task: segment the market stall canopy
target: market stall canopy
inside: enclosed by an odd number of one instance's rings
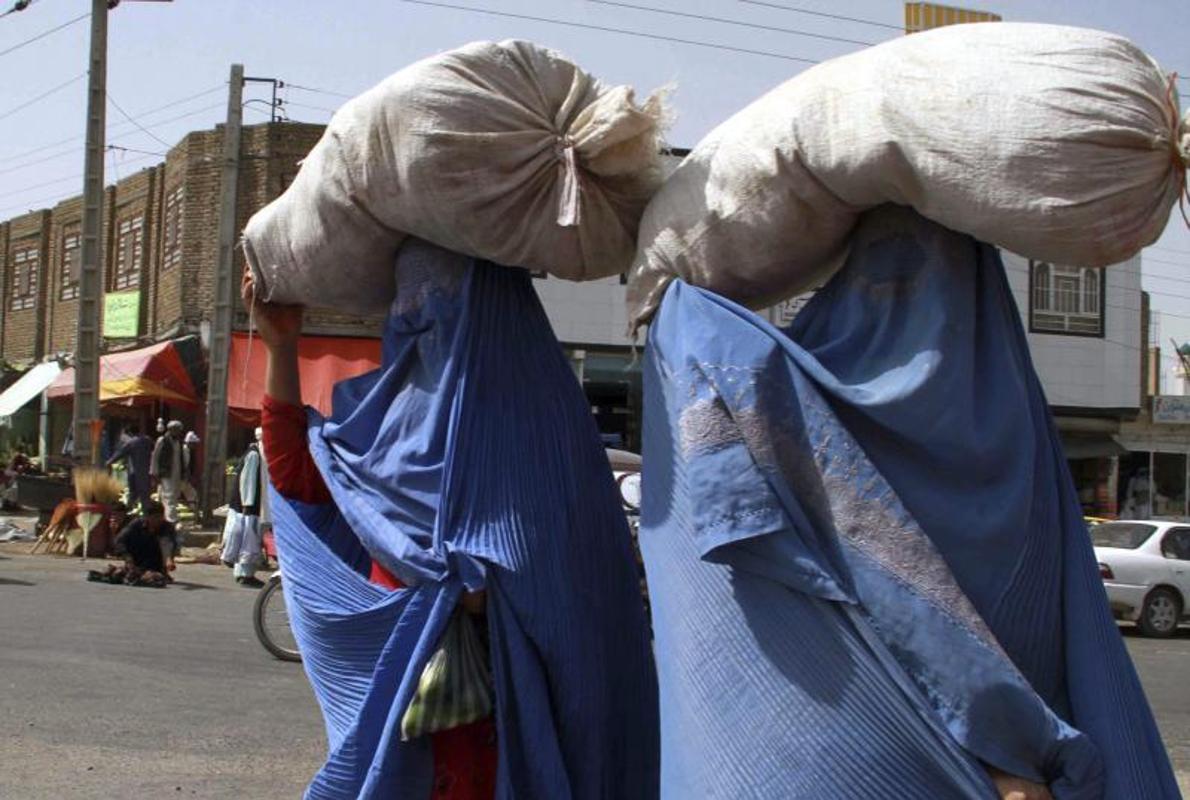
[[[200,404],[193,383],[178,351],[173,342],[164,342],[143,348],[104,355],[100,360],[100,402],[136,405],[160,400],[168,404],[192,407]],[[72,367],[61,372],[49,387],[47,394],[51,399],[71,397],[74,392],[75,371]]]
[[[303,403],[317,409],[324,414],[330,414],[333,386],[340,380],[362,374],[378,367],[381,360],[381,340],[372,338],[306,336],[301,338],[298,353]],[[228,409],[235,418],[246,424],[255,424],[259,419],[261,402],[265,392],[265,378],[267,351],[258,338],[251,340],[246,333],[234,333],[228,375]]]
[[[34,366],[0,395],[0,419],[9,417],[38,395],[48,387],[63,370],[57,362],[46,362]]]

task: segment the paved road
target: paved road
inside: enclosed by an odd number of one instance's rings
[[[23,800],[127,797],[296,798],[320,761],[324,743],[320,717],[299,665],[276,662],[256,642],[251,626],[252,591],[237,587],[223,567],[180,565],[177,585],[163,591],[86,583],[78,560],[16,555],[13,547],[0,546],[0,797]],[[1190,630],[1171,641],[1146,640],[1125,630],[1126,641],[1143,680],[1188,797],[1190,792]]]
[[[0,797],[21,800],[130,797],[296,798],[316,768],[325,745],[320,716],[299,664],[276,662],[256,641],[250,624],[254,591],[236,586],[227,569],[200,565],[179,565],[179,584],[164,590],[86,583],[78,560],[7,555],[0,549]]]

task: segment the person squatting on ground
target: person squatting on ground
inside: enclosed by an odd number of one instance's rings
[[[128,522],[116,538],[114,551],[125,559],[122,566],[110,565],[104,571],[93,570],[88,572],[88,580],[93,581],[161,588],[173,580],[168,573],[174,569],[173,559],[165,556],[167,549],[172,552],[173,544],[176,539],[175,527],[165,519],[163,506],[155,501],[148,501],[143,517]]]

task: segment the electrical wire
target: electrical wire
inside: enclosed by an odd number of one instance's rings
[[[147,135],[168,149],[172,146],[146,128],[123,109],[109,93],[106,94],[107,99],[118,112],[143,133]]]
[[[819,11],[804,8],[789,6],[762,0],[737,0],[740,2],[756,6],[771,8],[795,13],[863,24],[899,31],[903,31],[903,26],[886,23],[878,21]]]
[[[355,96],[344,93],[300,85],[287,82],[283,82],[283,89],[291,89],[320,94],[337,97],[345,99],[351,99]]]
[[[647,6],[643,6],[614,0],[587,0],[592,3],[689,19],[713,22],[747,28],[788,34],[842,43],[870,46],[875,45],[876,42],[855,39],[811,32],[797,29],[766,25],[725,18]]]
[[[49,143],[12,155],[0,158],[0,164],[6,163],[39,153],[57,146],[77,141],[82,141],[85,137],[80,135],[69,137]],[[190,101],[225,89],[225,83],[195,94],[176,100],[146,111],[139,112],[138,116],[143,118]],[[123,128],[127,123],[120,123],[107,129],[107,135],[114,135],[119,128]],[[68,152],[77,152],[77,148],[71,148]],[[166,124],[163,122],[152,125]]]
[[[332,114],[336,113],[336,109],[290,101],[286,101],[284,105],[287,107],[294,107],[303,108],[321,111]]]
[[[0,115],[0,120],[5,119],[71,85],[85,77],[86,73],[84,72],[54,87],[39,95],[24,102]]]
[[[794,56],[776,52],[737,47],[716,43],[647,33],[628,29],[617,28],[517,13],[506,12],[428,0],[398,0],[402,3],[516,19],[617,34],[666,42],[694,46],[810,64],[818,64],[820,60]]]
[[[83,149],[79,147],[71,147],[61,152],[56,153],[34,161],[20,164],[0,171],[0,175],[16,171],[38,164],[65,157],[79,154]],[[153,124],[147,127],[158,128],[176,121],[203,113],[222,108],[224,104],[220,103],[215,105],[203,107]],[[74,137],[56,143],[73,142],[83,137]],[[126,131],[116,135],[113,141],[120,141],[119,137],[126,136]],[[172,148],[172,144],[166,146]]]
[[[113,151],[133,153],[162,158],[167,157],[167,153],[148,151],[116,145],[107,145],[105,149]]]
[[[35,2],[37,0],[16,0],[11,8],[3,12],[0,12],[0,19],[14,13],[24,10]]]
[[[5,207],[0,208],[0,215],[5,214],[10,211],[16,209],[32,210],[47,203],[57,202],[69,198],[63,196],[61,192],[32,201],[24,201]],[[159,156],[153,155],[145,155],[126,160],[122,164],[127,165],[141,162]],[[52,183],[60,183],[69,180],[82,180],[83,174],[61,179]]]
[[[89,12],[78,16],[64,23],[0,51],[0,57],[7,55],[57,32],[77,23],[78,22],[89,17]]]

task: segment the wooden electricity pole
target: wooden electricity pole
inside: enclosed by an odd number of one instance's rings
[[[104,169],[108,0],[92,0],[91,28],[83,199],[84,203],[81,237],[81,265],[79,285],[79,306],[75,353],[74,418],[73,443],[75,459],[83,463],[98,463],[100,453],[92,445],[92,422],[99,419],[98,389],[100,345],[100,304],[102,297],[102,210],[104,190]]]
[[[227,117],[224,129],[218,233],[218,259],[215,275],[214,312],[210,333],[206,415],[206,444],[204,455],[201,504],[205,522],[209,521],[214,507],[223,502],[227,448],[228,412],[228,377],[232,330],[238,284],[234,254],[237,237],[237,185],[239,172],[244,74],[242,64],[233,64],[230,73]]]

